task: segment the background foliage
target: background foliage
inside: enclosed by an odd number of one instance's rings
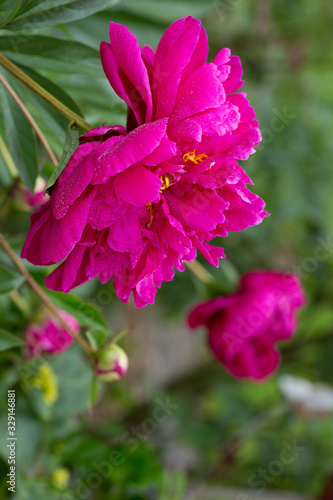
[[[310,412],[287,401],[280,388],[281,374],[290,374],[333,385],[333,337],[332,332],[333,274],[332,129],[333,43],[331,33],[333,5],[325,0],[260,0],[192,1],[140,0],[107,1],[103,0],[9,0],[0,2],[0,51],[61,101],[93,125],[125,124],[126,110],[105,79],[99,59],[99,41],[107,39],[110,20],[127,25],[141,43],[155,47],[165,28],[179,17],[190,14],[201,19],[208,33],[211,59],[225,45],[242,58],[246,91],[255,109],[264,138],[255,155],[243,165],[255,183],[255,192],[265,199],[271,216],[259,226],[229,236],[222,243],[229,260],[222,262],[219,270],[209,270],[220,280],[235,279],[234,268],[241,272],[255,268],[277,268],[299,272],[308,295],[308,305],[301,315],[297,336],[283,350],[283,362],[278,375],[259,385],[232,379],[203,354],[193,371],[181,376],[174,372],[172,382],[160,383],[148,372],[144,379],[144,397],[130,371],[128,378],[103,390],[95,411],[87,411],[91,375],[85,358],[76,345],[58,359],[48,360],[59,379],[60,397],[51,409],[27,382],[38,368],[38,362],[20,362],[21,348],[4,332],[9,331],[21,337],[26,324],[38,313],[39,303],[4,254],[0,252],[1,377],[0,381],[1,435],[6,435],[6,391],[14,386],[17,391],[19,486],[13,500],[102,499],[122,500],[157,499],[164,500],[197,499],[194,485],[237,486],[243,491],[253,486],[253,498],[267,489],[294,490],[318,499],[333,469],[333,435],[332,412]],[[12,195],[15,189],[4,157],[7,147],[23,182],[32,190],[39,171],[46,180],[53,171],[29,124],[4,88],[0,85],[0,135],[6,145],[0,148],[0,227],[19,253],[29,226],[29,214],[20,210]],[[110,285],[101,287],[95,280],[69,296],[51,294],[56,305],[73,313],[86,328],[107,332],[130,324],[131,308],[120,309]],[[169,323],[182,326],[187,309],[206,293],[201,284],[187,272],[162,286],[156,304],[159,320],[156,336],[166,336]],[[0,71],[26,105],[59,158],[62,152],[68,121],[1,67]],[[279,456],[286,444],[292,446],[294,440],[305,449],[277,475],[268,474],[270,481],[259,477]],[[0,450],[0,499],[6,498],[7,453],[4,442]],[[169,398],[174,408],[162,423],[153,420],[154,410]],[[61,489],[53,474],[61,466],[70,473],[70,484]],[[122,345],[135,357],[135,325]],[[42,284],[46,270],[26,264],[37,280]],[[245,492],[238,500],[252,498]],[[205,500],[220,498],[206,494]],[[177,340],[170,348],[178,350]]]

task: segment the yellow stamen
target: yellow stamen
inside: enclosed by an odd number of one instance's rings
[[[169,177],[165,174],[165,175],[160,176],[161,182],[162,180],[162,185],[158,192],[162,193],[164,191],[162,190],[168,189],[170,185],[170,181]],[[145,207],[149,210],[151,218],[149,223],[148,225],[148,229],[151,225],[153,220],[154,214],[154,210],[153,203],[151,202],[145,205]]]
[[[169,188],[170,184],[170,180],[168,176],[166,175],[164,175],[160,177],[160,178],[162,182],[162,186],[159,191],[161,192],[166,189]]]
[[[183,160],[186,162],[192,162],[195,164],[197,164],[203,161],[208,157],[207,155],[203,153],[198,155],[197,156],[195,150],[191,151],[193,152],[188,152],[183,155]]]
[[[149,210],[150,214],[150,221],[148,225],[148,229],[151,225],[153,220],[154,212],[153,203],[151,202],[145,205],[145,207]]]

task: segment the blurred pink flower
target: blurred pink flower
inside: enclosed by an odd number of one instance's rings
[[[184,271],[184,261],[194,260],[198,249],[211,264],[217,267],[224,254],[223,249],[206,243],[216,236],[227,236],[228,232],[240,230],[261,222],[266,215],[263,201],[244,185],[252,182],[236,161],[247,159],[261,139],[254,113],[243,93],[233,93],[242,85],[240,60],[227,49],[220,50],[213,63],[206,63],[208,48],[206,33],[198,20],[187,17],[171,25],[164,34],[155,53],[149,46],[141,48],[133,34],[124,26],[114,23],[110,25],[110,44],[101,42],[101,56],[104,70],[115,91],[129,106],[127,129],[119,126],[92,129],[80,138],[80,144],[53,188],[50,202],[45,203],[31,218],[32,225],[21,255],[36,265],[49,265],[65,261],[46,278],[46,286],[54,290],[66,292],[97,275],[103,284],[113,278],[116,294],[126,303],[132,291],[138,307],[154,302],[156,291],[162,283],[173,279],[175,268]]]
[[[239,291],[229,296],[222,296],[200,304],[190,312],[188,320],[189,325],[192,329],[204,324],[209,330],[208,342],[213,352],[222,365],[236,377],[248,377],[260,380],[272,373],[278,366],[280,355],[275,345],[278,341],[290,339],[296,328],[296,312],[305,302],[305,296],[299,278],[294,275],[272,271],[262,272],[249,272],[241,278]]]
[[[29,325],[25,333],[25,339],[29,357],[36,357],[43,354],[56,355],[60,354],[67,350],[74,341],[73,337],[57,319],[47,315],[40,323],[34,323]],[[79,333],[80,330],[80,326],[77,320],[69,314],[63,311],[59,311],[62,317],[75,332]]]
[[[27,188],[22,188],[22,191],[25,196],[26,200],[27,203],[30,208],[36,208],[41,206],[44,202],[48,200],[48,196],[43,194],[43,192],[44,188],[38,191],[35,191],[32,195],[30,192]]]
[[[33,195],[26,186],[20,184],[14,194],[14,197],[22,209],[31,211],[33,209],[39,208],[41,205],[49,199],[49,196],[43,194],[46,184],[45,180],[38,176],[35,187]]]

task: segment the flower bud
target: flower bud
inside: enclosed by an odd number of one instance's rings
[[[99,350],[94,358],[94,371],[97,377],[102,380],[109,382],[118,380],[126,374],[128,367],[128,358],[126,354],[120,347],[115,344],[110,344],[109,346],[103,347]]]
[[[218,297],[197,305],[189,314],[188,323],[191,329],[203,325],[207,326],[209,332],[208,339],[209,345],[219,362],[232,374],[237,377],[247,377],[257,380],[262,380],[277,369],[280,359],[280,355],[275,344],[280,341],[285,341],[292,337],[297,327],[296,311],[304,305],[306,298],[299,278],[295,275],[272,270],[266,271],[253,271],[246,274],[241,278],[239,290],[231,295]]]
[[[54,355],[58,355],[63,353],[71,346],[74,341],[73,337],[59,321],[57,318],[45,314],[44,312],[42,319],[38,322],[29,324],[25,332],[25,339],[27,347],[27,357],[37,357],[43,354]],[[65,311],[58,310],[59,313],[74,332],[80,333],[80,325],[76,319]]]
[[[29,190],[26,186],[21,183],[19,184],[14,192],[14,198],[18,207],[24,211],[30,211],[34,209],[39,208],[44,202],[48,201],[49,197],[48,195],[44,195],[44,190],[46,186],[46,183],[44,179],[40,177],[37,177],[36,184],[32,195]]]

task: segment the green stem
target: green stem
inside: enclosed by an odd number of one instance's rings
[[[128,331],[127,329],[124,329],[113,338],[112,341],[113,344],[116,344],[123,338],[127,335]]]
[[[62,103],[27,75],[13,63],[2,54],[0,54],[0,64],[7,70],[23,83],[41,97],[49,104],[70,121],[74,121],[77,126],[82,129],[89,130],[93,127],[82,118]]]
[[[185,261],[185,264],[190,270],[194,275],[206,284],[211,284],[216,283],[216,281],[215,277],[211,274],[196,260],[189,262]]]

